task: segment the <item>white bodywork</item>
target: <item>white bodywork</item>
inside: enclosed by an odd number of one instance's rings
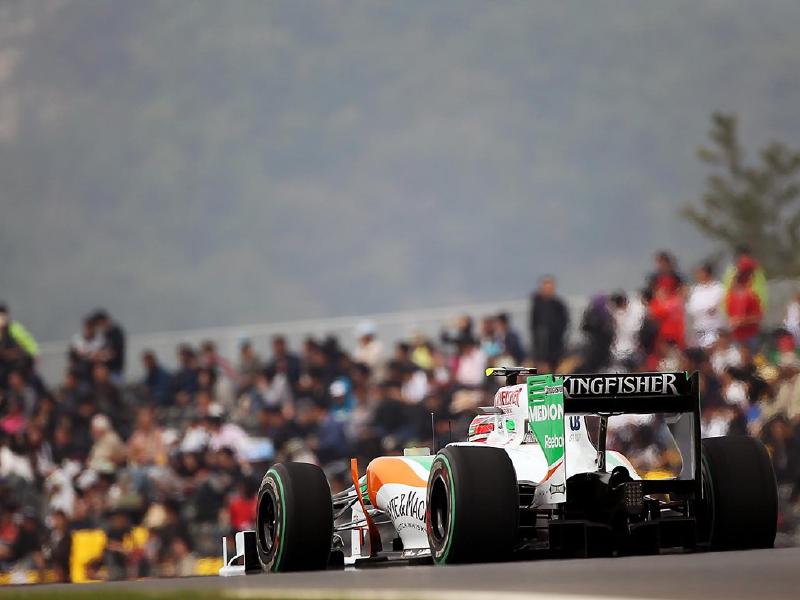
[[[547,480],[565,482],[567,478],[577,473],[596,471],[598,452],[589,438],[584,415],[568,415],[565,419],[565,459],[549,474],[548,465],[541,447],[528,427],[529,407],[525,383],[501,388],[496,393],[491,414],[481,416],[477,421],[484,425],[491,422],[492,430],[485,435],[472,436],[475,441],[459,442],[450,445],[490,446],[504,449],[511,459],[518,481],[537,485],[534,504],[541,506],[566,499],[565,485],[549,486],[540,484]],[[420,551],[427,551],[428,547],[425,519],[426,488],[397,481],[383,484],[374,492],[375,508],[389,516],[408,556],[418,556]],[[625,467],[633,479],[640,479],[634,468],[626,458],[618,452],[606,451],[606,465],[609,470],[617,466]],[[407,464],[423,481],[427,481],[428,470],[416,459],[409,457],[391,457]],[[352,530],[352,556],[360,557],[366,528]],[[353,513],[353,523],[364,519],[359,507]],[[370,470],[376,462],[384,459],[377,459],[368,465],[368,480]]]
[[[502,414],[489,415],[493,419],[494,429],[486,438],[484,442],[461,442],[453,445],[487,445],[505,449],[514,465],[518,481],[540,484],[548,474],[547,462],[537,440],[527,427],[528,413],[528,405],[525,383],[500,388],[494,397],[494,406],[501,410]],[[565,419],[565,479],[577,473],[596,471],[598,451],[589,439],[584,415],[568,415]],[[620,465],[627,468],[632,478],[640,479],[635,469],[623,455],[614,451],[606,451],[606,463],[608,470]],[[508,420],[513,421],[513,429],[505,425]]]

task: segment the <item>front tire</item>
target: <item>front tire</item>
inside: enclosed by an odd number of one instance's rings
[[[274,465],[264,476],[258,492],[256,534],[258,557],[264,570],[275,572],[322,570],[327,568],[331,547],[333,531],[333,511],[330,487],[323,472],[318,466],[304,463],[288,463]]]
[[[705,508],[701,526],[701,534],[712,550],[723,550],[769,548],[773,547],[777,528],[777,486],[773,467],[767,450],[759,440],[745,436],[726,436],[702,440],[702,462],[704,482]]]
[[[519,500],[516,473],[508,455],[503,449],[471,446],[449,446],[435,456],[428,480],[426,521],[429,544],[434,561],[438,564],[448,564],[495,561],[509,558],[516,542],[519,516]]]

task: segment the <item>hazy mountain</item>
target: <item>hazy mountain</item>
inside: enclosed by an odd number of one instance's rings
[[[710,249],[677,215],[678,206],[700,193],[704,172],[694,156],[715,108],[739,113],[744,139],[757,145],[774,136],[798,146],[800,93],[800,3],[793,0],[770,2],[429,2],[240,1],[5,0],[0,9],[0,294],[41,339],[59,338],[77,330],[79,317],[97,304],[106,306],[135,332],[341,314],[524,296],[542,272],[557,272],[565,289],[580,293],[639,284],[656,247],[673,247],[688,263]]]

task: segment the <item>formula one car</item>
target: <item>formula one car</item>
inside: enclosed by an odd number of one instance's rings
[[[435,455],[416,449],[399,456],[382,456],[370,462],[362,478],[352,462],[353,487],[332,496],[323,471],[315,465],[295,463],[274,465],[265,475],[258,494],[257,527],[249,542],[249,566],[275,572],[323,569],[350,563],[361,564],[393,558],[441,564],[481,562],[540,556],[606,556],[637,553],[657,553],[664,549],[705,550],[764,548],[773,546],[777,521],[777,490],[773,469],[766,448],[754,438],[730,436],[700,440],[699,374],[655,373],[578,375],[537,375],[534,369],[512,367],[486,370],[489,375],[506,377],[506,384],[495,393],[493,406],[483,407],[469,428],[469,441],[449,444]],[[609,419],[622,414],[661,414],[683,462],[679,473],[670,479],[642,479],[626,457],[605,447]],[[390,530],[393,550],[383,550],[380,528]],[[588,435],[587,417],[596,422],[596,436]],[[342,535],[349,530],[351,539],[348,557]]]

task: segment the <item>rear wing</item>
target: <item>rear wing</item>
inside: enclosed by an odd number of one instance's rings
[[[699,376],[697,372],[690,374],[683,372],[671,373],[649,372],[630,374],[610,374],[568,375],[563,377],[564,401],[564,411],[568,413],[591,414],[621,414],[630,413],[641,414],[664,413],[700,413],[699,386]]]
[[[600,415],[597,446],[597,469],[605,472],[606,436],[609,416],[623,414],[662,414],[680,454],[682,463],[681,471],[675,479],[642,481],[644,494],[676,494],[680,496],[700,498],[702,494],[701,445],[699,379],[699,373],[674,372],[670,373],[649,372],[629,374],[532,375],[527,378],[527,388],[531,429],[536,436],[548,462],[548,487],[540,485],[543,502],[558,503],[566,501],[565,487],[566,475],[564,467],[566,445],[565,414]]]

